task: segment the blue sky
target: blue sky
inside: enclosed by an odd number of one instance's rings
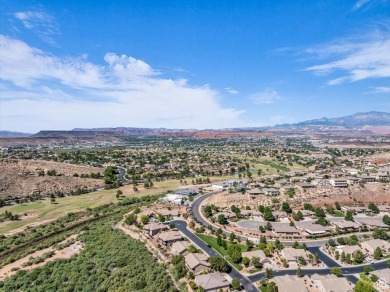
[[[73,1],[1,1],[0,42],[0,129],[34,132],[43,129],[71,129],[75,127],[113,127],[117,126],[191,128],[216,128],[271,125],[324,117],[333,117],[372,110],[390,111],[390,1],[383,0],[327,1]]]

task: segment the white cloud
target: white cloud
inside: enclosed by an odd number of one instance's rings
[[[226,87],[225,90],[229,93],[233,95],[235,95],[239,93],[240,92],[235,89],[230,87]]]
[[[305,71],[311,71],[319,75],[329,75],[336,72],[342,74],[342,76],[329,81],[327,84],[334,85],[346,82],[352,82],[372,78],[386,78],[390,77],[390,33],[380,34],[369,40],[361,42],[352,42],[328,45],[326,46],[307,50],[308,53],[312,54],[316,54],[320,57],[331,58],[333,57],[334,60],[321,64],[308,67]]]
[[[42,129],[69,129],[75,127],[102,127],[125,126],[199,128],[243,126],[240,116],[243,111],[223,107],[218,103],[219,93],[208,86],[191,86],[186,79],[173,79],[163,78],[160,73],[145,62],[129,56],[108,53],[104,56],[105,66],[86,61],[86,55],[79,58],[54,56],[43,51],[32,47],[21,41],[0,35],[0,82],[2,86],[0,123],[3,128],[30,132]]]
[[[390,87],[375,87],[372,93],[390,93]]]
[[[369,2],[371,1],[369,0],[360,0],[356,2],[353,8],[355,10],[359,9],[360,8]]]
[[[54,18],[46,13],[42,11],[24,11],[20,12],[14,13],[14,17],[22,22],[23,26],[27,29],[31,30],[36,34],[44,41],[52,45],[56,44],[53,37],[60,34],[60,31],[56,22]]]
[[[258,92],[249,97],[255,104],[270,104],[274,103],[282,98],[274,89],[268,89],[261,92]]]

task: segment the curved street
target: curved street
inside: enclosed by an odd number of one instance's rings
[[[187,224],[185,221],[179,220],[172,221],[173,222],[178,230],[179,230],[188,238],[193,242],[207,254],[210,256],[220,256],[215,250],[210,247],[204,242],[189,230],[187,228]],[[228,273],[230,277],[239,279],[242,286],[244,287],[245,291],[251,292],[254,291],[258,291],[258,290],[254,285],[251,280],[244,276],[238,271],[233,267],[230,266],[231,268],[230,272]]]
[[[342,267],[341,265],[325,253],[320,249],[329,239],[323,239],[325,240],[308,241],[304,241],[311,253],[318,253],[320,259],[328,268],[306,269],[302,269],[302,274],[311,276],[316,273],[323,275],[330,274],[330,268],[335,267],[341,268],[343,275],[347,277],[354,285],[359,279],[353,275],[363,272],[365,266],[371,266],[376,270],[388,268],[386,260],[370,264],[369,263],[357,266]],[[200,207],[203,201],[214,194],[216,194],[212,192],[199,197],[190,204],[190,213],[196,222],[200,223],[205,226],[211,225],[214,229],[218,228],[209,222],[202,216]],[[201,240],[190,231],[187,228],[187,224],[182,221],[174,221],[184,223],[182,224],[176,225],[178,229],[191,239],[196,239],[195,243],[201,242],[200,246],[203,250],[203,246],[207,248],[206,252],[215,255],[216,253],[213,249],[209,247]],[[248,276],[249,277],[243,277],[237,270],[233,269],[235,275],[231,277],[240,278],[245,284],[245,280],[249,280],[255,282],[265,278],[265,273],[263,272]],[[282,270],[277,270],[273,272],[273,276],[296,275],[296,269],[286,269]],[[280,241],[287,246],[291,246],[293,242],[289,241]],[[222,231],[229,237],[230,232],[226,231]],[[240,236],[244,240],[248,238],[244,236]],[[237,274],[242,276],[240,277]]]

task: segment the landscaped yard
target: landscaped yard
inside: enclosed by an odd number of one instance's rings
[[[242,265],[238,264],[232,262],[227,252],[223,247],[218,245],[216,237],[211,236],[199,233],[196,233],[196,235],[215,250],[223,257],[232,265],[238,270],[242,270]],[[241,249],[242,253],[248,250],[248,249],[247,245],[237,244]],[[227,244],[229,246],[232,244],[228,241]],[[251,249],[256,251],[256,248]]]
[[[23,219],[16,221],[7,221],[0,224],[0,235],[15,230],[17,230],[31,224],[37,224],[45,222],[65,216],[68,212],[76,212],[85,210],[87,208],[92,208],[113,202],[114,203],[118,202],[116,195],[117,189],[112,189],[93,192],[76,196],[57,198],[55,203],[51,203],[50,199],[46,199],[24,204],[19,204],[0,208],[0,214],[7,210],[22,217]],[[125,197],[142,197],[148,195],[153,195],[176,189],[180,186],[180,182],[177,180],[169,180],[155,183],[154,187],[150,189],[144,189],[140,186],[138,192],[135,192],[132,185],[127,185],[119,188]],[[24,217],[25,213],[27,213],[28,217]]]
[[[341,211],[337,211],[337,209],[334,214],[331,216],[338,217],[345,217],[345,213],[344,215]]]

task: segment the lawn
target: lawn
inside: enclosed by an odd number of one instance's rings
[[[341,211],[335,211],[335,213],[331,216],[338,217],[345,217],[345,213],[344,215]]]
[[[116,195],[117,189],[113,189],[111,190],[103,190],[77,196],[72,196],[61,198],[56,198],[56,203],[51,203],[50,199],[47,199],[29,203],[4,207],[0,208],[0,213],[2,213],[6,210],[22,216],[27,212],[28,217],[24,219],[16,221],[9,221],[0,223],[0,235],[18,229],[19,229],[31,224],[37,224],[62,217],[63,216],[70,212],[76,212],[106,204],[113,202],[118,202]],[[127,185],[118,189],[123,191],[123,196],[128,197],[142,197],[148,195],[153,195],[176,189],[180,186],[180,182],[176,180],[169,180],[161,182],[156,182],[153,188],[149,189],[145,189],[139,185],[139,191],[135,192],[132,185]]]
[[[30,224],[37,224],[45,222],[65,216],[68,212],[76,212],[85,210],[87,208],[92,208],[113,202],[114,203],[118,202],[116,195],[117,190],[121,190],[124,197],[142,197],[148,195],[154,195],[163,193],[171,190],[175,190],[181,187],[185,188],[187,185],[181,185],[179,180],[165,180],[167,181],[154,182],[154,187],[150,189],[144,189],[142,184],[136,187],[140,190],[136,193],[133,189],[133,185],[126,185],[118,189],[105,190],[93,192],[77,196],[72,196],[61,198],[56,198],[55,204],[51,203],[50,199],[46,199],[24,204],[2,207],[0,209],[0,213],[2,213],[6,210],[22,216],[27,213],[28,217],[17,221],[9,221],[0,223],[0,234],[11,232],[21,229]],[[210,177],[211,182],[234,178],[234,176],[219,176],[217,177]],[[192,186],[191,184],[192,178],[187,178],[188,187]]]
[[[232,262],[226,251],[223,247],[218,245],[216,237],[211,236],[199,233],[196,233],[196,235],[215,250],[222,256],[232,265],[238,270],[242,270],[242,265],[238,264]],[[244,252],[248,250],[248,249],[247,245],[237,244],[240,248],[242,252]],[[229,246],[232,244],[228,241],[227,244]],[[255,247],[254,249],[251,250],[255,250]]]

